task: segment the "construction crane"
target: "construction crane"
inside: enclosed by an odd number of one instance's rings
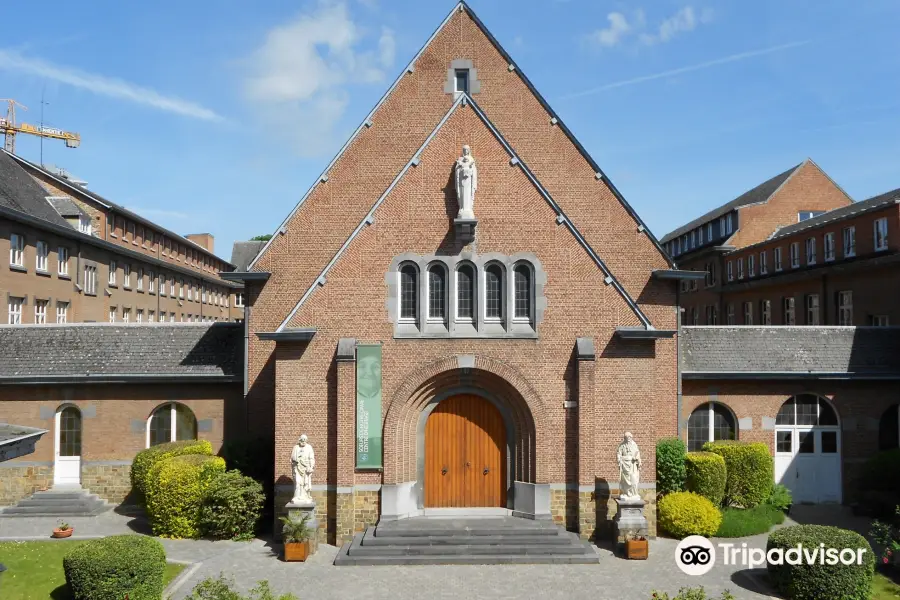
[[[5,134],[4,149],[10,153],[15,153],[15,144],[16,134],[20,133],[32,135],[44,138],[64,140],[67,147],[72,148],[80,147],[80,134],[42,125],[38,126],[25,123],[17,123],[15,117],[16,105],[27,111],[25,106],[12,99],[0,99],[0,102],[7,102],[7,113],[5,118],[0,115],[0,131]]]

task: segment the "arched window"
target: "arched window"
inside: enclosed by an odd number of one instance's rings
[[[879,424],[879,451],[888,450],[900,447],[900,413],[897,403],[887,409],[881,416]]]
[[[473,321],[475,316],[475,271],[472,265],[464,264],[457,268],[457,320]]]
[[[443,321],[446,316],[446,272],[443,266],[436,264],[429,267],[428,272],[428,318],[432,320],[438,320]]]
[[[485,269],[485,320],[500,321],[503,316],[503,272],[501,267],[496,264],[489,264]]]
[[[715,402],[710,402],[700,406],[693,411],[688,420],[688,451],[700,451],[706,442],[722,440],[737,440],[737,429],[734,417],[730,410],[722,404]]]
[[[417,317],[418,303],[418,273],[416,267],[411,264],[406,264],[401,267],[400,272],[400,320],[411,321],[415,321]]]
[[[532,273],[530,268],[527,264],[521,263],[514,268],[514,309],[513,318],[520,320],[530,320],[532,316],[531,312],[532,308]]]
[[[78,408],[73,406],[69,406],[62,409],[59,413],[59,456],[68,457],[74,457],[81,456],[82,432],[82,415]]]
[[[168,442],[193,439],[197,439],[197,421],[191,410],[182,404],[174,403],[169,403],[156,408],[148,421],[147,432],[147,446],[149,447]]]
[[[782,405],[776,416],[776,426],[838,426],[837,415],[829,404],[817,396],[810,394],[801,394],[790,398]]]

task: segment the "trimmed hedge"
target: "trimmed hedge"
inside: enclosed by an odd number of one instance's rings
[[[722,516],[718,508],[705,497],[691,492],[675,492],[665,496],[658,501],[658,515],[659,525],[666,531],[677,538],[682,539],[691,535],[713,536],[721,525]]]
[[[235,469],[218,476],[211,482],[202,499],[199,511],[199,529],[205,535],[219,539],[251,539],[264,506],[265,496],[262,485],[250,477],[245,476]]]
[[[162,544],[157,540],[145,536],[133,535],[119,535],[90,541],[77,547],[63,558],[63,566],[66,580],[74,600],[120,600],[126,597],[130,600],[160,600],[164,589],[164,573],[166,566],[166,558]]]
[[[720,506],[725,496],[726,480],[726,466],[724,458],[720,455],[710,452],[693,452],[687,454],[685,463],[686,473],[686,489],[707,498],[716,506]]]
[[[724,440],[704,443],[703,449],[720,455],[724,458],[727,473],[724,504],[750,508],[754,507],[768,500],[772,490],[774,478],[774,462],[765,443],[750,443]]]
[[[728,538],[745,537],[768,532],[773,525],[784,523],[785,517],[784,512],[771,504],[766,503],[750,509],[732,508],[725,508],[722,512],[722,521],[714,537]]]
[[[219,457],[199,455],[185,455],[173,457],[155,464],[147,475],[146,509],[154,534],[162,537],[185,538],[193,538],[200,536],[199,517],[200,505],[208,488],[214,479],[225,472],[225,461]]]
[[[160,444],[138,452],[132,462],[130,476],[132,488],[142,497],[146,496],[146,477],[155,464],[172,457],[186,455],[212,455],[212,446],[208,440],[185,440]]]
[[[687,453],[685,444],[680,438],[666,438],[658,441],[656,447],[657,492],[662,495],[683,490],[685,481],[685,458]]]
[[[862,536],[852,531],[830,526],[810,525],[798,525],[781,528],[768,536],[767,555],[769,550],[775,548],[786,550],[802,545],[804,549],[822,551],[819,544],[824,544],[825,549],[834,548],[839,551],[846,548],[863,550],[863,565],[828,564],[819,564],[818,558],[813,564],[806,564],[805,560],[796,566],[785,563],[781,565],[768,564],[767,569],[776,588],[784,595],[794,600],[818,600],[829,598],[848,600],[869,600],[874,573],[875,559],[869,544]]]

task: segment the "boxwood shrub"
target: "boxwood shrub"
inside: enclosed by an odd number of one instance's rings
[[[769,563],[767,569],[777,590],[792,600],[819,600],[827,598],[839,598],[843,600],[869,600],[874,572],[875,558],[868,542],[859,533],[830,526],[812,525],[796,525],[779,529],[768,535],[767,552],[775,547],[786,550],[802,545],[804,549],[822,551],[819,544],[824,544],[825,549],[834,548],[839,551],[846,548],[863,550],[863,564],[844,565],[839,561],[837,565],[819,564],[818,558],[813,564],[806,564],[805,560],[796,565],[787,564],[777,565]]]
[[[185,440],[160,444],[138,452],[132,462],[130,476],[132,488],[142,499],[146,494],[145,484],[147,475],[153,466],[159,462],[175,456],[188,455],[212,455],[212,446],[208,440]]]
[[[765,443],[749,443],[737,441],[717,441],[706,443],[702,449],[721,455],[724,459],[727,473],[724,504],[748,508],[752,508],[762,503],[770,496],[774,479],[774,462]]]
[[[126,597],[130,600],[160,600],[164,589],[164,574],[166,563],[164,548],[159,541],[149,537],[136,535],[117,535],[87,542],[75,548],[63,558],[63,567],[66,580],[74,600],[120,600]]]
[[[681,539],[690,535],[699,535],[710,537],[714,535],[720,526],[722,517],[718,508],[704,496],[690,492],[675,492],[665,496],[658,501],[658,515],[659,525],[666,531],[675,537]]]
[[[157,463],[152,467],[147,476],[146,505],[147,513],[154,534],[162,537],[185,538],[193,538],[200,536],[199,515],[201,503],[208,488],[214,479],[225,472],[225,461],[219,457],[199,455],[184,455],[170,458]]]
[[[265,496],[262,485],[250,477],[245,476],[235,469],[215,477],[206,490],[199,509],[199,526],[203,535],[219,539],[248,539],[252,537],[261,515],[265,500]]]
[[[720,506],[724,498],[726,483],[726,467],[724,458],[720,455],[710,452],[693,452],[687,454],[685,463],[686,473],[686,489],[707,498],[716,506]]]
[[[686,447],[684,442],[678,438],[665,438],[658,441],[656,447],[657,492],[662,495],[683,490],[685,479],[685,465]]]

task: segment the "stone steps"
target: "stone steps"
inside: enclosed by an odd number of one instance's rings
[[[0,518],[29,517],[45,516],[54,517],[94,516],[113,508],[106,501],[86,491],[69,488],[37,492],[28,498],[22,500],[17,504],[0,511]]]

